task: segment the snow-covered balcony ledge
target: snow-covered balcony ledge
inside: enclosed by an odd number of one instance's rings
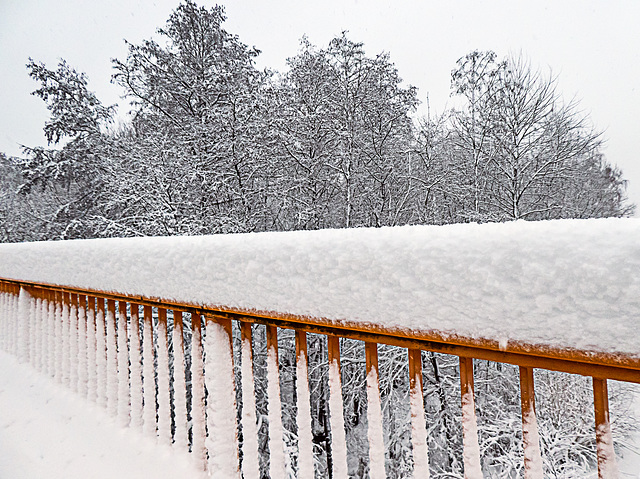
[[[73,327],[89,338],[90,315],[106,320],[106,336],[88,348],[104,348],[116,371],[118,362],[109,351],[109,343],[130,356],[120,359],[121,371],[134,355],[131,368],[146,363],[126,335],[137,334],[138,305],[147,306],[139,322],[175,330],[182,312],[191,312],[191,330],[200,331],[201,314],[205,316],[204,350],[217,361],[213,370],[232,368],[228,345],[232,319],[240,322],[243,340],[243,364],[251,363],[251,323],[267,324],[267,345],[277,351],[277,327],[295,329],[300,378],[306,376],[306,331],[328,335],[330,410],[341,411],[339,337],[366,340],[368,399],[376,404],[377,373],[377,342],[408,347],[412,395],[414,459],[416,471],[429,467],[418,457],[424,453],[425,423],[419,420],[422,382],[420,350],[431,350],[460,356],[466,471],[479,475],[474,403],[472,357],[520,365],[526,467],[531,477],[542,477],[533,400],[532,367],[594,376],[599,453],[605,471],[611,454],[606,387],[606,378],[640,382],[640,220],[608,219],[363,229],[193,237],[110,239],[0,245],[0,278],[4,278],[4,309],[14,322],[4,321],[3,340],[26,358],[37,357],[38,331],[35,320],[45,321],[47,303],[54,305],[52,319],[68,326],[54,335],[64,341]],[[204,444],[190,444],[195,455],[200,454],[212,474],[239,465],[218,463],[220,457],[233,457],[234,438],[223,433]],[[331,414],[335,474],[341,473],[346,461],[341,413]],[[235,425],[211,409],[201,416],[212,432],[224,424],[235,432]],[[228,375],[212,379],[219,371],[208,373],[205,365],[203,378],[210,396],[228,381]],[[120,394],[135,396],[132,369]],[[258,466],[245,451],[243,466],[245,475]],[[251,416],[244,418],[245,439],[255,423]],[[249,381],[242,381],[243,397],[252,398]],[[133,425],[136,413],[131,410],[119,412]],[[49,373],[64,375],[64,365],[52,365]],[[167,426],[153,423],[153,433],[166,434]],[[233,397],[221,391],[219,399],[233,406]],[[15,341],[8,341],[7,324],[13,324]],[[301,468],[308,467],[300,440]],[[241,447],[253,450],[255,445],[247,438]],[[379,436],[370,434],[370,451],[377,450],[372,443]],[[242,369],[243,378],[253,378],[251,370]],[[21,331],[28,322],[35,331]],[[168,347],[158,338],[160,351]],[[21,291],[23,301],[14,300]],[[167,337],[166,329],[156,337]],[[166,355],[158,353],[159,364]],[[226,454],[211,452],[229,449]]]

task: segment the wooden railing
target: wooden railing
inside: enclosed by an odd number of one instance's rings
[[[386,478],[378,368],[378,343],[407,348],[410,391],[411,430],[414,470],[413,477],[430,477],[423,397],[422,350],[458,355],[461,387],[464,472],[466,478],[482,478],[474,398],[474,358],[519,365],[520,377],[525,479],[544,477],[535,411],[533,368],[539,368],[593,376],[598,471],[601,478],[618,477],[609,420],[607,378],[640,383],[640,363],[634,359],[575,351],[555,351],[519,344],[502,351],[497,343],[389,331],[380,325],[371,327],[301,318],[209,309],[187,304],[59,286],[0,279],[0,346],[84,397],[104,407],[124,425],[140,429],[146,435],[190,453],[212,477],[260,477],[255,391],[252,363],[254,324],[266,325],[269,460],[267,473],[270,478],[283,478],[289,459],[284,447],[278,359],[278,335],[281,329],[295,329],[297,421],[298,434],[297,467],[299,479],[314,477],[307,341],[307,333],[327,335],[329,402],[332,458],[330,468],[333,478],[347,478],[347,450],[343,412],[340,337],[365,341],[366,387],[369,452],[369,476],[373,479]],[[231,324],[237,320],[241,334],[241,394],[243,406],[238,422]]]

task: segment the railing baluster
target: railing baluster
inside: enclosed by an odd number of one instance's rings
[[[186,392],[185,367],[183,324],[183,315],[181,311],[174,310],[173,315],[173,322],[172,341],[173,345],[174,387],[175,428],[174,441],[174,446],[185,451],[189,451],[187,421]]]
[[[542,459],[539,442],[539,438],[535,407],[535,396],[533,368],[519,367],[521,394],[521,407],[523,434],[524,466],[524,475],[525,479],[543,479]]]
[[[62,314],[63,308],[62,303],[63,293],[55,291],[55,315],[54,319],[55,323],[55,352],[54,356],[55,364],[55,378],[57,382],[62,383],[62,371],[63,349],[63,319]]]
[[[97,403],[97,395],[98,391],[97,382],[97,345],[96,298],[92,296],[87,296],[87,398]]]
[[[28,357],[31,364],[35,367],[37,363],[36,352],[36,321],[37,303],[37,299],[34,295],[34,291],[30,288],[28,291],[29,295],[29,309],[28,320],[29,318],[28,327]]]
[[[106,342],[107,364],[107,411],[113,417],[117,417],[117,412],[118,408],[117,401],[118,401],[117,356],[116,328],[115,301],[108,298],[107,303],[106,332],[107,344]]]
[[[17,337],[18,349],[18,356],[22,361],[27,362],[29,361],[29,323],[31,296],[25,287],[20,287],[18,302],[18,312],[17,317],[18,333]]]
[[[295,333],[296,355],[296,385],[297,407],[298,445],[298,479],[314,479],[313,447],[312,424],[310,404],[310,398],[308,374],[307,333],[296,329]]]
[[[208,469],[210,477],[222,477],[227,478],[240,477],[238,451],[238,436],[237,432],[235,386],[233,361],[232,330],[231,320],[206,316],[206,336],[204,344],[205,354],[205,380],[208,393],[206,418],[207,416],[208,436],[206,442],[206,448],[208,452]],[[260,476],[249,476],[245,470],[245,478]]]
[[[69,386],[70,374],[70,297],[69,293],[65,292],[62,295],[61,323],[62,345],[61,372],[61,376],[62,382],[65,386]]]
[[[141,430],[143,426],[143,391],[142,368],[142,359],[140,345],[140,330],[139,305],[134,303],[130,303],[131,319],[130,335],[131,375],[131,425]]]
[[[279,478],[284,479],[285,475],[285,461],[282,418],[282,409],[280,393],[280,383],[278,349],[278,327],[267,324],[266,329],[267,353],[268,410],[269,428],[269,442],[270,464],[269,476],[273,479]]]
[[[117,353],[118,371],[117,381],[118,379],[118,416],[120,423],[125,426],[130,423],[130,406],[129,373],[129,358],[128,339],[127,316],[127,303],[123,301],[118,301],[117,339],[118,349]]]
[[[327,336],[328,344],[329,384],[329,407],[331,431],[331,449],[333,461],[333,477],[339,479],[348,477],[348,473],[344,419],[340,363],[340,337],[331,335]]]
[[[155,380],[154,355],[153,326],[152,310],[151,306],[145,305],[143,309],[143,345],[142,343],[143,367],[143,431],[146,436],[156,438],[156,400],[155,393],[156,389]]]
[[[243,441],[242,445],[243,457],[242,471],[245,477],[259,477],[258,445],[256,408],[254,382],[253,367],[252,338],[252,327],[251,323],[240,322],[241,334],[241,377],[242,399],[242,421]]]
[[[97,371],[96,380],[97,402],[99,406],[107,407],[107,359],[105,325],[105,306],[104,299],[100,298],[96,298],[96,359]]]
[[[414,468],[414,477],[429,478],[429,467],[426,426],[425,418],[423,392],[422,367],[421,350],[417,349],[408,349],[408,358],[410,393],[411,424]]]
[[[370,479],[385,479],[386,475],[385,468],[385,451],[383,435],[383,425],[380,394],[379,384],[378,351],[377,343],[365,342],[366,371],[367,405],[368,432],[369,450],[369,473]]]
[[[78,391],[81,396],[87,397],[88,391],[88,348],[87,325],[87,297],[84,295],[79,295],[78,300],[78,344],[79,348],[78,355],[78,367],[77,371],[78,381]]]
[[[56,364],[57,366],[56,352],[58,346],[56,332],[57,332],[56,293],[50,290],[47,292],[48,300],[47,327],[48,331],[47,339],[48,345],[48,372],[51,377],[54,377],[56,373]]]
[[[69,379],[71,390],[77,393],[78,389],[78,353],[79,349],[78,344],[78,294],[71,294],[70,297],[69,320],[70,335],[69,356]]]
[[[157,355],[158,404],[158,438],[160,443],[170,445],[172,440],[171,429],[170,379],[168,350],[167,311],[165,308],[158,308]]]
[[[44,356],[45,350],[44,339],[45,337],[43,329],[44,322],[43,309],[43,303],[44,299],[42,290],[38,289],[36,292],[36,319],[35,323],[36,329],[36,343],[35,347],[36,351],[36,357],[35,366],[38,371],[44,371]]]
[[[480,462],[480,452],[477,431],[477,422],[475,408],[473,367],[473,358],[459,357],[461,388],[462,418],[463,436],[463,454],[465,479],[482,479],[482,474]]]
[[[599,479],[610,479],[619,477],[619,473],[614,449],[609,417],[608,393],[607,380],[593,377],[594,406],[597,450],[598,470],[598,475]]]
[[[207,454],[205,442],[206,432],[206,417],[205,406],[203,361],[202,342],[202,323],[201,316],[196,313],[191,313],[192,338],[191,353],[192,403],[191,411],[192,423],[192,453],[196,459],[202,466],[203,470],[207,470]],[[234,413],[229,410],[229,414]]]

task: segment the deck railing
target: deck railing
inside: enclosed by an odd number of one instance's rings
[[[343,411],[340,337],[365,341],[366,387],[369,452],[369,478],[386,478],[378,368],[378,343],[407,348],[414,477],[429,478],[427,432],[423,399],[422,350],[458,355],[461,387],[464,472],[466,478],[482,478],[474,398],[474,358],[519,365],[520,378],[525,479],[544,477],[535,411],[533,368],[539,368],[591,376],[593,381],[598,469],[600,478],[618,477],[609,421],[607,379],[640,382],[640,362],[625,357],[597,355],[578,351],[550,351],[523,345],[503,350],[492,342],[402,334],[383,328],[281,316],[268,316],[203,308],[192,305],[75,288],[0,279],[0,346],[84,397],[101,405],[123,425],[140,429],[146,435],[190,453],[212,477],[260,477],[255,391],[252,363],[254,324],[266,325],[269,477],[283,479],[290,457],[284,446],[278,358],[279,332],[283,329],[295,330],[297,421],[298,434],[297,467],[299,479],[314,477],[307,341],[307,333],[327,335],[329,403],[332,457],[330,467],[332,478],[347,478],[347,449]],[[237,320],[241,334],[240,385],[243,406],[237,422],[237,401],[231,326]]]

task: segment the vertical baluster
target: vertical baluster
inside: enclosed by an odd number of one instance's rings
[[[143,409],[143,433],[149,437],[156,437],[156,421],[155,380],[153,332],[153,328],[152,307],[145,305],[143,311],[143,395],[144,402]]]
[[[348,472],[346,448],[346,442],[341,381],[340,356],[340,338],[336,336],[327,336],[328,342],[329,384],[329,405],[331,436],[331,449],[333,460],[333,477],[339,479],[348,477]]]
[[[207,465],[207,455],[205,442],[206,432],[206,427],[203,366],[202,333],[201,315],[195,313],[191,313],[192,338],[191,353],[192,401],[191,415],[192,417],[192,452],[195,458],[202,466],[206,471]],[[229,411],[230,414],[235,414],[235,411]]]
[[[69,380],[72,391],[77,392],[78,382],[78,364],[77,366],[79,348],[78,347],[78,294],[71,294],[70,297],[69,323],[70,333],[70,341],[69,352],[70,356],[69,369]]]
[[[107,404],[106,398],[107,392],[107,360],[105,326],[105,306],[104,299],[100,298],[96,298],[96,373],[96,382],[97,404],[106,408]]]
[[[173,315],[174,321],[172,335],[174,366],[174,391],[175,425],[174,444],[177,449],[188,451],[189,447],[188,441],[187,420],[185,366],[183,326],[183,316],[181,311],[174,311]]]
[[[206,316],[206,337],[204,342],[205,360],[205,380],[208,393],[206,414],[208,430],[208,436],[205,444],[209,455],[208,466],[209,476],[230,478],[239,476],[238,441],[236,416],[235,385],[233,364],[232,331],[231,320]],[[258,476],[249,476],[245,470],[245,478]]]
[[[596,434],[598,469],[598,475],[599,479],[607,479],[618,478],[619,474],[611,431],[609,416],[608,391],[607,380],[593,377],[594,406]]]
[[[385,470],[385,452],[383,436],[383,425],[381,403],[379,386],[378,351],[377,343],[366,342],[365,347],[366,365],[367,405],[368,432],[370,468],[369,475],[371,479],[385,479],[386,475]]]
[[[6,351],[7,347],[6,340],[7,340],[6,325],[7,321],[6,314],[6,302],[5,283],[0,281],[0,348]]]
[[[131,368],[131,425],[141,430],[143,426],[143,390],[141,354],[140,345],[140,334],[139,305],[134,303],[130,303],[131,313],[130,342]]]
[[[296,385],[297,407],[298,443],[298,479],[314,479],[313,447],[312,424],[310,404],[310,397],[308,377],[308,368],[307,337],[306,332],[297,330],[295,332],[296,354]]]
[[[36,353],[36,328],[37,298],[35,297],[35,293],[31,287],[28,291],[29,295],[29,308],[28,321],[29,319],[28,328],[28,357],[30,362],[33,367],[36,367],[37,362]]]
[[[242,406],[242,419],[243,441],[242,447],[243,455],[243,459],[242,470],[245,477],[259,477],[257,426],[255,394],[253,368],[252,345],[252,327],[251,323],[241,322],[241,354]]]
[[[98,343],[97,338],[98,330],[97,325],[96,302],[96,298],[88,295],[87,300],[87,397],[92,401],[97,402],[98,393],[97,380],[97,376],[98,366],[97,361]]]
[[[61,325],[62,345],[61,372],[61,376],[62,382],[65,386],[69,386],[70,358],[70,294],[65,292],[62,295]]]
[[[118,405],[117,406],[118,396],[118,376],[116,326],[115,301],[108,298],[107,303],[106,332],[107,344],[106,343],[107,363],[107,411],[113,417],[117,417]]]
[[[269,443],[270,459],[269,463],[270,469],[269,474],[272,479],[285,478],[285,459],[283,434],[282,417],[282,409],[280,393],[279,361],[278,354],[278,327],[267,324],[266,328],[267,350],[268,411],[269,429]]]
[[[20,287],[18,302],[17,320],[18,330],[18,334],[17,338],[18,344],[18,356],[21,361],[28,362],[29,360],[29,327],[31,307],[31,296],[25,287]]]
[[[535,396],[533,368],[523,367],[519,368],[520,377],[521,397],[521,409],[523,429],[524,469],[524,479],[543,479],[543,472],[538,430],[535,408]]]
[[[56,355],[57,353],[57,318],[56,295],[55,291],[49,290],[48,293],[48,302],[47,325],[48,333],[47,338],[48,348],[48,371],[50,376],[54,377],[56,373],[57,359]]]
[[[474,388],[473,365],[473,358],[459,357],[460,370],[462,413],[463,439],[463,455],[465,479],[482,479],[482,474],[480,462],[480,452],[477,431],[477,422],[475,410]]]
[[[118,373],[117,379],[118,381],[118,417],[121,425],[129,425],[130,421],[130,402],[129,379],[129,356],[128,339],[127,316],[127,303],[121,300],[118,304],[117,337],[118,351],[117,353]]]
[[[35,366],[37,370],[42,372],[44,369],[44,362],[43,358],[45,353],[44,346],[44,334],[43,329],[44,318],[42,313],[43,311],[43,291],[40,289],[35,290],[36,298],[35,327]]]
[[[87,397],[88,391],[88,370],[88,348],[87,325],[87,297],[81,294],[78,298],[78,361],[77,368],[78,384],[77,388],[79,393],[82,397]]]
[[[63,350],[63,321],[62,317],[63,305],[63,296],[62,292],[55,291],[55,315],[54,319],[55,323],[54,325],[55,331],[55,378],[57,382],[62,382]]]
[[[171,444],[172,437],[171,432],[171,420],[170,387],[169,361],[168,352],[167,309],[158,308],[157,357],[158,357],[157,364],[158,371],[157,375],[158,385],[158,434],[159,442],[167,445]]]
[[[411,424],[414,467],[414,477],[429,478],[430,474],[429,467],[426,426],[424,409],[421,350],[417,349],[408,349],[410,393]]]

